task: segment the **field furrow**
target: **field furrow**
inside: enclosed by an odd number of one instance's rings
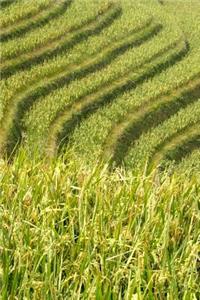
[[[130,148],[130,147],[134,147],[134,143],[138,140],[140,136],[152,128],[157,126],[172,116],[176,114],[179,110],[184,108],[194,102],[199,100],[200,92],[200,73],[196,75],[194,79],[190,79],[189,82],[185,82],[178,87],[174,90],[165,92],[165,95],[161,94],[156,97],[143,102],[141,106],[135,108],[126,115],[122,121],[114,125],[110,132],[104,145],[104,151],[103,155],[106,160],[110,159],[110,163],[116,166],[123,164],[123,159],[127,154]]]
[[[49,5],[54,2],[52,0],[30,1],[29,2],[27,6],[27,0],[5,0],[5,1],[1,1],[1,3],[3,2],[3,8],[0,4],[0,7],[5,9],[0,11],[0,31],[9,30],[15,27],[15,26],[19,26],[24,22],[26,22],[29,18],[33,18],[39,14],[42,10],[48,9]]]
[[[0,293],[3,300],[25,299],[46,300],[54,299],[121,300],[173,300],[199,300],[199,223],[200,175],[200,1],[194,0],[0,0],[0,229]]]
[[[191,128],[195,127],[195,124],[198,124],[200,120],[199,118],[200,114],[200,98],[189,104],[179,110],[176,114],[172,115],[166,120],[162,123],[155,127],[149,129],[146,133],[144,132],[136,142],[133,148],[132,146],[124,159],[125,164],[128,168],[135,166],[135,170],[133,171],[139,172],[139,170],[144,170],[145,165],[148,166],[147,170],[149,173],[152,169],[151,161],[158,151],[160,154],[160,149],[172,139],[191,127]]]
[[[56,130],[57,131],[51,139],[54,143],[50,142],[50,146],[48,146],[48,149],[55,151],[57,144],[60,148],[68,141],[69,137],[80,123],[81,122],[102,107],[106,106],[112,102],[118,97],[124,93],[133,89],[142,84],[143,82],[152,78],[185,57],[189,50],[188,46],[186,44],[183,49],[179,50],[179,52],[171,55],[168,59],[155,65],[151,69],[151,65],[145,65],[146,70],[143,69],[143,72],[141,76],[135,78],[134,71],[130,72],[117,80],[112,83],[110,81],[108,86],[93,94],[85,97],[76,102],[75,104],[70,107],[66,107],[66,110],[57,117],[57,121],[53,123],[51,133]],[[150,68],[148,70],[147,66]]]
[[[51,79],[61,76],[82,65],[88,61],[92,61],[98,53],[102,53],[103,49],[108,49],[112,43],[115,45],[127,35],[127,38],[135,33],[137,38],[137,33],[139,33],[150,25],[152,21],[152,18],[146,18],[138,20],[139,16],[135,16],[135,19],[132,19],[130,26],[125,17],[127,12],[120,17],[116,19],[111,25],[105,28],[99,33],[97,35],[93,35],[78,44],[68,51],[49,60],[46,60],[42,63],[28,70],[25,70],[17,73],[6,80],[1,80],[1,87],[2,93],[0,102],[5,106],[9,105],[9,103],[14,101],[13,99],[17,96],[34,89],[51,81]]]
[[[21,70],[29,69],[36,65],[40,64],[46,60],[52,58],[65,52],[69,50],[82,41],[86,39],[92,35],[96,35],[100,33],[103,29],[111,24],[121,13],[121,9],[117,7],[118,8],[110,8],[99,16],[99,20],[97,16],[92,20],[88,21],[88,25],[81,26],[81,29],[75,29],[75,31],[71,37],[59,37],[58,40],[49,43],[43,47],[30,53],[27,53],[16,59],[11,60],[7,63],[3,63],[1,67],[2,72],[1,75],[3,79],[7,78],[12,75]]]
[[[63,14],[70,5],[72,2],[72,0],[67,0],[62,3],[56,3],[50,2],[48,7],[42,8],[38,13],[33,16],[26,19],[18,24],[14,24],[14,25],[9,27],[2,30],[0,30],[0,41],[3,42],[13,39],[15,39],[25,34],[30,31],[35,30],[45,25],[50,22],[55,18]]]
[[[170,161],[171,164],[172,160],[176,164],[182,163],[181,162],[181,161],[190,156],[192,156],[192,153],[195,151],[200,150],[200,129],[199,132],[191,136],[189,134],[188,139],[184,140],[183,143],[176,145],[178,146],[174,148],[169,150],[165,156],[164,159]]]
[[[193,147],[199,147],[199,143],[200,127],[200,122],[198,122],[193,125],[182,129],[182,130],[171,136],[162,143],[156,148],[156,150],[149,160],[148,170],[152,172],[153,168],[159,167],[164,168],[164,166],[162,166],[162,160],[167,159],[170,157],[171,160],[181,159],[181,153],[179,152],[184,144],[189,146],[189,148],[185,148],[186,154],[191,150],[192,152]]]
[[[154,27],[153,23],[151,27],[152,18],[143,21],[143,24],[136,19],[132,21],[132,26],[124,22],[123,17],[117,20],[117,28],[116,26],[116,22],[110,26],[105,28],[100,34],[91,37],[78,45],[66,55],[57,57],[57,58],[50,61],[48,65],[45,63],[34,68],[30,72],[26,71],[19,73],[7,80],[2,80],[2,91],[0,104],[4,107],[3,111],[4,119],[8,121],[10,115],[9,111],[15,111],[17,103],[29,99],[29,105],[31,101],[47,93],[68,84],[72,80],[79,78],[89,73],[106,66],[111,61],[128,49],[142,43],[145,38],[148,39]],[[95,47],[90,47],[94,41],[95,43]],[[81,46],[83,52],[79,53]],[[2,129],[6,127],[7,126],[2,125]],[[115,31],[113,35],[113,28],[115,28]]]
[[[77,66],[71,66],[71,70],[66,71],[58,74],[49,80],[44,82],[38,87],[33,86],[32,89],[25,93],[20,94],[17,99],[15,97],[13,104],[11,101],[9,106],[5,112],[4,110],[4,117],[2,121],[2,130],[0,131],[2,136],[5,136],[7,131],[6,128],[10,128],[10,133],[14,132],[8,139],[14,146],[20,138],[22,130],[20,127],[21,119],[22,121],[24,115],[31,107],[36,100],[42,96],[44,97],[48,95],[57,89],[67,85],[72,81],[83,78],[89,74],[94,72],[99,71],[104,68],[119,56],[124,54],[129,48],[133,48],[138,47],[143,43],[150,39],[155,35],[158,34],[162,27],[159,25],[154,25],[147,29],[143,34],[139,34],[142,29],[141,27],[137,32],[133,29],[133,33],[105,48],[92,59],[88,60]],[[167,51],[176,46],[176,42],[175,44],[169,46],[165,51]],[[164,53],[163,51],[156,55],[151,59],[156,59],[160,55]],[[1,138],[1,144],[5,144],[2,141],[7,139],[6,138]],[[141,36],[135,37],[136,33]],[[11,127],[11,123],[13,124]]]
[[[69,9],[65,10],[64,13],[58,16],[49,23],[43,26],[37,30],[31,31],[23,36],[13,40],[10,40],[4,43],[3,44],[1,56],[3,63],[7,63],[8,62],[24,55],[35,51],[39,51],[40,49],[53,43],[61,39],[66,37],[66,35],[82,29],[82,27],[86,26],[93,22],[98,21],[98,17],[100,17],[110,11],[121,8],[122,7],[118,4],[113,3],[107,0],[104,5],[100,5],[100,0],[98,0],[93,3],[92,0],[76,0],[71,3]],[[78,11],[85,6],[86,1],[88,1],[88,5],[84,14],[80,18]]]
[[[157,99],[162,100],[163,95],[170,96],[172,91],[176,91],[182,87],[182,91],[187,90],[189,81],[191,82],[196,76],[196,83],[198,83],[200,69],[196,57],[194,50],[177,64],[139,86],[134,90],[124,94],[116,99],[115,103],[111,104],[107,108],[103,108],[89,117],[89,118],[80,124],[80,128],[76,129],[74,134],[70,139],[70,147],[75,147],[77,156],[82,160],[86,160],[88,164],[92,164],[105,154],[102,150],[107,145],[109,150],[109,145],[115,145],[115,141],[126,128],[131,124],[130,119],[135,120],[133,116],[137,115],[138,108],[141,108],[141,112],[146,109],[146,105],[149,109],[151,106],[150,102],[152,101],[152,107],[155,105],[155,112],[159,113],[156,109],[156,105],[153,101]],[[125,160],[127,168],[135,169],[140,160],[141,164],[140,170],[144,165],[145,158],[149,155],[143,153],[142,143],[139,148],[136,144],[129,148],[132,153],[134,153],[132,158],[128,156]],[[181,102],[186,107],[190,104],[185,97],[185,100],[177,99],[172,106],[163,106],[169,114],[173,114],[169,107],[176,109],[175,110],[181,109]],[[152,114],[153,120],[149,119],[149,123],[156,123],[157,122]],[[163,117],[160,111],[160,115],[165,119],[165,111],[163,110]],[[176,100],[172,94],[171,100],[172,102]],[[148,140],[145,140],[144,146],[149,144]],[[109,157],[112,153],[108,151],[106,156]],[[148,127],[145,122],[141,125],[147,128]],[[159,100],[157,100],[157,109],[159,106]],[[180,70],[185,69],[185,73]],[[193,59],[193,63],[191,66],[190,64]],[[136,139],[135,144],[139,143]],[[136,146],[136,150],[134,151],[134,146]],[[127,119],[128,115],[131,118]]]

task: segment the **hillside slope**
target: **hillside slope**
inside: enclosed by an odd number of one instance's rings
[[[200,296],[199,284],[200,278],[199,252],[200,144],[200,1],[154,0],[38,0],[34,1],[20,0],[0,0],[0,47],[1,51],[0,110],[0,293],[3,299],[84,299],[111,300],[174,299],[197,300]]]

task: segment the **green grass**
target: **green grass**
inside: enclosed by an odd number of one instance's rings
[[[19,0],[0,0],[0,48],[1,52],[0,111],[0,299],[5,300],[60,300],[64,299],[119,300],[200,300],[200,248],[199,244],[200,232],[200,147],[200,5],[197,1],[155,0],[136,1],[130,0],[39,0],[35,1]]]

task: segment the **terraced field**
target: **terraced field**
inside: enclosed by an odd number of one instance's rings
[[[0,105],[1,119],[0,142],[2,155],[9,155],[23,143],[30,151],[34,148],[45,154],[52,156],[64,151],[66,146],[73,147],[76,155],[87,163],[92,165],[94,161],[104,159],[115,166],[125,165],[131,168],[142,168],[142,164],[151,163],[152,150],[146,149],[146,143],[142,142],[145,135],[154,134],[158,129],[178,116],[180,111],[186,110],[181,114],[186,115],[189,106],[198,109],[200,94],[200,69],[199,32],[200,28],[199,5],[194,1],[196,9],[187,3],[180,8],[180,3],[175,1],[160,3],[135,3],[134,9],[131,1],[116,2],[104,1],[67,1],[55,2],[47,0],[36,2],[20,11],[23,3],[16,1],[7,8],[2,9],[1,34],[1,100]],[[154,148],[161,150],[164,139],[170,140],[168,129],[154,144]],[[187,116],[181,127],[188,126],[194,117],[192,113],[191,120]],[[180,129],[177,124],[173,129],[178,135]],[[136,156],[137,151],[140,144],[140,155]],[[189,143],[192,152],[194,143]],[[79,11],[85,11],[81,17]],[[179,138],[175,146],[179,147]],[[173,160],[180,156],[176,154]],[[195,122],[199,121],[197,115]],[[157,160],[158,166],[161,160]],[[182,150],[180,155],[184,155]]]
[[[1,0],[0,23],[1,46],[0,117],[0,158],[3,166],[0,172],[0,197],[4,197],[2,208],[8,205],[5,199],[18,197],[18,188],[12,192],[13,180],[15,172],[32,170],[34,175],[40,163],[53,166],[48,176],[54,181],[54,171],[60,169],[64,164],[67,171],[70,165],[94,176],[96,168],[101,179],[100,168],[108,170],[108,177],[115,187],[114,178],[120,174],[129,174],[128,179],[157,174],[155,181],[166,174],[187,174],[187,177],[198,177],[200,170],[200,1],[156,0],[141,1],[137,0],[42,0],[32,1],[22,0]],[[129,299],[164,299],[170,295],[171,299],[195,299],[196,277],[192,279],[194,285],[181,294],[179,285],[175,285],[165,293],[163,286],[167,284],[164,279],[159,288],[158,280],[153,283],[150,274],[142,276],[139,290],[135,280],[133,286],[120,283],[117,278],[113,279],[114,285],[119,287],[116,293],[109,289],[102,291],[101,284],[94,283],[90,296],[87,284],[80,281],[76,284],[63,282],[61,276],[56,288],[51,289],[47,283],[42,294],[38,290],[40,285],[36,286],[37,278],[32,281],[33,291],[26,286],[27,294],[23,294],[23,276],[16,273],[11,285],[7,282],[10,275],[9,270],[3,282],[3,299],[13,299],[18,293],[19,299],[65,299],[56,292],[65,289],[65,297],[69,296],[74,299]],[[75,175],[70,175],[77,177],[78,185],[81,171],[74,171]],[[72,285],[74,294],[63,287]],[[86,226],[79,215],[79,226]],[[19,194],[26,190],[24,181],[24,189],[19,189]],[[78,187],[73,191],[74,195],[79,191]],[[118,251],[110,256],[118,257]],[[4,262],[9,260],[5,253]],[[34,163],[28,167],[27,161]],[[21,289],[17,293],[17,283]],[[8,184],[7,196],[5,190]],[[80,203],[78,209],[83,209]]]

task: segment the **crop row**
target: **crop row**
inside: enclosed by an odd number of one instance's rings
[[[125,163],[129,164],[129,166],[134,164],[139,170],[147,161],[151,169],[152,160],[158,155],[162,158],[164,153],[162,151],[162,145],[166,145],[166,150],[168,143],[174,137],[179,136],[179,132],[183,131],[187,128],[190,128],[190,126],[194,125],[200,121],[200,98],[194,103],[190,104],[184,108],[179,110],[177,114],[173,115],[168,119],[161,124],[154,128],[143,134],[133,148],[132,147],[125,159]],[[175,147],[179,145],[180,141],[178,137],[177,144],[174,145]]]
[[[128,92],[129,90],[133,90],[147,80],[153,77],[159,72],[170,65],[170,60],[173,65],[173,60],[177,60],[180,57],[185,54],[185,49],[179,51],[178,54],[174,54],[168,55],[166,53],[171,48],[171,44],[166,51],[160,55],[157,59],[151,59],[149,64],[146,62],[143,67],[139,70],[140,72],[136,78],[135,73],[136,70],[123,75],[123,79],[118,79],[113,82],[109,82],[108,88],[100,89],[100,92],[95,93],[85,98],[87,99],[82,99],[71,108],[67,107],[65,113],[55,121],[54,121],[52,126],[52,130],[56,128],[56,122],[60,125],[62,124],[60,132],[58,134],[58,144],[60,144],[60,141],[65,142],[69,136],[75,129],[79,125],[82,120],[87,118],[93,113],[102,107],[106,106],[115,101],[116,98],[121,96],[124,92]],[[165,57],[166,54],[166,58],[165,62],[162,61]],[[70,115],[70,119],[68,119]]]
[[[147,153],[142,152],[142,143],[140,149],[137,148],[137,140],[135,140],[136,144],[132,143],[136,134],[139,139],[141,134],[148,130],[148,125],[159,123],[159,118],[166,119],[175,114],[180,110],[198,99],[198,92],[196,96],[189,95],[182,99],[177,99],[173,97],[173,93],[176,94],[177,88],[186,85],[196,76],[197,82],[199,77],[200,68],[198,63],[199,59],[199,37],[197,33],[199,29],[199,20],[193,16],[192,21],[189,18],[185,24],[186,30],[189,25],[194,29],[192,36],[188,35],[190,46],[190,51],[183,59],[163,72],[162,72],[150,80],[139,86],[135,90],[131,91],[116,99],[115,102],[102,109],[100,109],[86,120],[75,130],[74,134],[70,139],[70,146],[74,146],[77,152],[77,157],[90,163],[94,163],[102,153],[106,140],[112,144],[114,149],[116,147],[115,132],[117,138],[122,139],[125,149],[128,144],[127,151],[134,152],[134,160],[127,152],[127,159],[125,153],[121,150],[121,164],[125,160],[128,167],[133,168],[138,164],[141,170],[148,158]],[[138,107],[140,107],[140,112],[145,111],[148,101],[154,101],[147,106],[153,109],[148,118],[143,113],[143,123],[141,123],[144,132],[137,133],[138,126],[134,127],[134,117],[137,113]],[[154,107],[156,99],[163,95],[168,93],[172,93],[172,97],[168,99],[172,102],[163,106],[163,116],[162,113],[162,105],[159,110],[159,100],[157,100],[158,107]],[[132,127],[134,133],[126,136],[126,131]],[[138,125],[142,122],[142,118],[138,118]],[[144,148],[148,143],[148,138],[144,143]],[[188,15],[192,12],[188,9]],[[114,139],[112,142],[112,133]],[[194,11],[191,15],[195,15]]]
[[[171,102],[165,104],[159,108],[159,100],[157,100],[157,109],[154,102],[154,105],[146,102],[140,104],[141,106],[138,114],[137,109],[138,104],[132,102],[130,97],[127,103],[120,99],[106,110],[106,109],[101,110],[97,113],[90,117],[87,121],[82,124],[80,128],[76,130],[71,143],[75,145],[78,150],[79,155],[85,155],[84,158],[88,158],[92,161],[98,158],[97,154],[101,152],[103,148],[111,144],[113,148],[109,149],[109,153],[112,155],[111,149],[115,150],[114,154],[114,159],[121,163],[122,163],[125,155],[131,148],[136,146],[138,138],[152,127],[157,125],[162,121],[175,114],[181,107],[185,107],[198,99],[194,96],[190,98],[186,97],[182,99],[174,99],[172,93],[172,98],[167,97]],[[135,152],[135,157],[139,157],[138,161],[144,163],[142,152],[140,157],[139,150]],[[136,162],[127,158],[127,164],[130,166],[134,166]],[[148,115],[145,114],[145,105],[152,108]],[[177,88],[176,83],[172,83],[171,88]],[[146,95],[146,101],[154,99],[148,98]],[[124,109],[120,111],[120,107],[123,107]],[[148,138],[144,144],[148,142]],[[136,116],[139,119],[136,121]],[[146,93],[149,92],[147,88]],[[102,124],[101,127],[97,125]],[[93,156],[90,155],[94,152]],[[186,82],[182,83],[186,85]],[[129,106],[130,110],[127,110]],[[88,148],[87,145],[91,145]],[[132,110],[132,115],[130,114]],[[127,95],[126,99],[128,99]],[[116,123],[120,121],[120,123]]]
[[[25,54],[16,59],[11,60],[7,63],[2,64],[2,77],[6,78],[20,70],[28,69],[43,62],[47,59],[54,58],[56,55],[61,54],[66,52],[80,42],[85,39],[94,34],[97,34],[103,30],[107,26],[112,23],[114,18],[118,16],[121,10],[117,8],[105,11],[102,15],[100,22],[96,22],[96,17],[88,22],[85,26],[77,29],[73,31],[69,35],[69,36],[57,39],[54,41],[47,44],[43,47],[33,52]]]
[[[56,3],[50,2],[48,7],[46,7],[40,11],[35,15],[30,18],[26,19],[18,24],[13,24],[13,26],[0,31],[1,37],[1,42],[4,42],[12,39],[16,39],[18,37],[22,36],[28,32],[36,29],[47,24],[55,18],[64,13],[65,11],[71,3],[71,1],[66,1],[62,3]]]
[[[52,1],[53,0],[44,0],[36,1],[32,0],[28,2],[28,6],[27,4],[27,0],[5,0],[3,6],[5,9],[0,11],[0,29],[2,30],[7,29],[13,27],[30,18],[33,17],[38,14],[41,10],[45,10],[49,5]],[[1,1],[1,8],[2,6],[2,2],[4,1]]]
[[[139,88],[135,89],[135,94],[132,98],[129,92],[107,108],[100,110],[81,125],[75,132],[70,144],[75,146],[79,155],[84,155],[84,159],[88,159],[94,162],[98,157],[98,155],[105,157],[113,156],[113,161],[122,164],[127,154],[126,165],[132,167],[138,165],[142,168],[147,160],[147,153],[142,152],[142,147],[149,144],[148,140],[153,138],[147,134],[150,129],[156,127],[170,117],[177,114],[179,110],[188,106],[193,103],[198,101],[199,94],[198,77],[193,86],[189,85],[188,92],[181,92],[179,97],[177,94],[177,87],[187,85],[187,78],[174,82],[173,72],[175,69],[174,67],[164,73],[159,75]],[[169,77],[164,88],[159,90],[159,86],[162,79],[166,79],[169,74],[172,73],[171,81]],[[158,91],[154,90],[150,91],[152,83],[154,88],[158,87]],[[134,152],[134,159],[129,155],[129,151]],[[144,141],[140,138],[146,133],[147,137]],[[137,145],[141,139],[141,147],[138,149]],[[143,99],[138,97],[144,93]],[[155,139],[151,145],[156,145]],[[185,89],[180,88],[179,92]],[[168,131],[165,126],[164,130]],[[199,76],[198,72],[196,75]]]
[[[112,59],[111,54],[116,55],[114,56],[118,55],[118,52],[123,51],[125,51],[127,47],[130,47],[133,42],[133,45],[131,46],[134,46],[134,44],[138,44],[142,42],[142,41],[145,37],[148,38],[148,36],[150,37],[149,33],[146,30],[146,36],[144,35],[142,39],[140,38],[136,39],[137,41],[135,42],[130,40],[130,39],[126,41],[129,42],[125,45],[122,44],[119,48],[114,50],[114,53],[111,47],[110,51],[111,49],[109,56],[108,54],[107,60],[110,56],[110,59]],[[8,102],[10,105],[10,101],[6,93],[10,93],[10,91],[12,96],[12,94],[13,90],[16,98],[16,91],[13,89],[9,89],[8,82],[10,81],[7,81],[6,84],[8,86],[7,90],[5,87],[4,89],[5,93],[3,98],[5,102],[6,97]],[[113,28],[112,27],[110,33],[109,30],[107,31],[103,41],[105,44],[106,38],[108,36],[108,32],[112,37]],[[141,29],[139,27],[138,30],[135,30],[135,28],[131,28],[130,30],[130,34],[133,30],[133,33],[139,30]],[[125,31],[126,27],[126,22],[123,29],[123,27],[121,27],[121,28],[123,32]],[[114,28],[117,29],[118,32],[120,32],[120,27],[116,27]],[[99,41],[99,42],[101,46],[102,36],[99,37],[101,38]],[[98,58],[97,62],[97,66],[100,66],[98,60],[100,59]],[[24,81],[22,81],[21,80],[20,84],[22,82],[23,85]],[[119,23],[118,26],[121,25],[119,21]],[[96,49],[94,47],[94,49],[96,53]],[[7,118],[7,114],[5,114],[6,116],[6,120]],[[115,40],[117,37],[118,36],[115,36]],[[102,63],[105,64],[105,61]],[[152,30],[154,30],[153,28],[152,26]],[[13,84],[14,84],[13,80],[12,83]],[[13,102],[11,105],[13,106]],[[26,79],[22,77],[24,79],[22,80]],[[30,95],[31,94],[27,95],[30,96]],[[153,26],[155,27],[154,24]],[[148,30],[150,30],[149,28]],[[149,21],[148,22],[149,24]],[[151,31],[150,32],[151,34]],[[97,44],[98,46],[98,43]],[[109,49],[108,50],[109,52]],[[90,53],[91,55],[91,52]],[[17,80],[17,77],[16,78]],[[37,80],[37,77],[36,78]]]
[[[184,128],[184,130],[179,132],[173,136],[170,137],[170,140],[165,141],[159,148],[159,149],[151,160],[151,168],[160,164],[160,168],[166,168],[166,165],[171,164],[173,161],[176,165],[178,164],[183,160],[189,156],[190,156],[192,152],[198,149],[200,149],[200,123],[198,123],[188,128]]]
[[[99,34],[95,34],[88,38],[91,44],[96,40],[98,46],[92,50],[81,60],[77,53],[77,49],[80,49],[79,56],[87,48],[87,44],[83,41],[78,42],[71,50],[70,57],[61,53],[55,58],[47,55],[48,63],[41,63],[31,69],[13,76],[2,82],[6,87],[4,93],[8,92],[8,87],[14,80],[18,81],[20,77],[27,76],[33,84],[28,90],[23,84],[18,88],[18,95],[16,103],[12,106],[12,96],[3,97],[8,104],[7,109],[4,110],[4,119],[10,116],[8,123],[4,122],[6,131],[5,138],[8,147],[11,152],[19,136],[24,137],[28,147],[44,148],[51,152],[56,150],[61,141],[61,145],[68,142],[89,159],[95,159],[101,153],[110,149],[115,161],[119,160],[120,165],[125,160],[128,166],[137,162],[128,155],[133,153],[143,136],[178,115],[179,111],[186,109],[195,102],[198,102],[198,95],[194,95],[198,89],[199,67],[198,63],[199,55],[198,49],[199,37],[194,35],[185,40],[185,31],[180,39],[180,32],[173,22],[169,25],[167,17],[161,21],[151,13],[154,19],[147,18],[143,25],[138,25],[138,32],[133,28],[125,38],[120,33],[120,29],[113,40],[114,44],[110,39],[106,39],[106,34],[117,27],[123,19],[124,11],[117,21],[104,28]],[[70,68],[66,71],[59,66],[56,71],[48,73],[48,67],[57,61],[64,61]],[[40,70],[44,70],[41,80],[37,86],[36,81]],[[199,21],[194,19],[193,24],[198,32]],[[93,157],[88,153],[95,153]],[[180,90],[180,96],[176,95]],[[36,75],[31,78],[30,74]],[[76,63],[70,65],[71,61]],[[110,145],[105,141],[109,140]],[[14,88],[10,94],[14,93]],[[140,161],[144,163],[144,159]]]
[[[69,105],[71,106],[81,103],[83,107],[91,104],[95,106],[95,101],[104,101],[104,98],[109,98],[114,100],[118,93],[124,93],[126,89],[131,88],[131,85],[135,85],[133,79],[138,77],[145,69],[145,60],[148,66],[155,64],[156,60],[159,60],[158,53],[167,52],[167,47],[169,52],[173,52],[173,46],[171,50],[168,43],[165,38],[165,43],[161,44],[160,51],[155,53],[153,49],[153,40],[162,37],[164,42],[164,35],[162,31],[160,34],[154,36],[154,38],[144,43],[138,47],[134,47],[113,60],[110,64],[101,70],[99,70],[92,74],[87,76],[81,80],[72,82],[70,85],[59,89],[50,94],[48,97],[42,98],[38,101],[35,114],[39,117],[38,113],[43,111],[45,106],[45,116],[43,116],[43,128],[38,128],[37,119],[34,125],[38,129],[39,133],[38,137],[45,135],[45,129],[48,132],[49,125],[52,123],[59,112],[65,109],[68,111]],[[148,45],[148,52],[146,49],[146,45]],[[145,52],[145,56],[141,54]],[[111,93],[113,97],[109,97]]]
[[[180,173],[188,175],[195,174],[193,173],[199,174],[200,166],[200,146],[199,144],[197,149],[192,149],[192,153],[191,151],[185,155],[184,153],[184,156],[181,160],[179,159],[177,164],[175,160],[175,164],[176,172],[180,174]],[[170,164],[174,165],[174,163],[170,161]],[[198,139],[199,141],[199,137],[197,137]]]
[[[121,122],[114,124],[104,144],[104,154],[107,158],[112,156],[111,160],[115,162],[115,164],[120,165],[131,147],[134,147],[134,145],[142,134],[157,126],[182,109],[188,105],[198,100],[200,91],[200,81],[199,79],[200,73],[195,76],[195,79],[191,79],[188,83],[186,82],[182,83],[180,87],[176,87],[176,89],[168,90],[163,94],[159,94],[150,99],[148,98],[146,102],[142,103],[139,107],[134,107],[134,109],[129,111],[125,117]]]
[[[149,19],[146,20],[141,18],[141,22],[138,20],[139,16],[134,14],[135,18],[131,18],[131,27],[128,19],[130,11],[126,12],[113,23],[103,28],[101,32],[95,33],[89,36],[85,40],[80,42],[67,52],[57,56],[49,61],[45,56],[45,62],[31,68],[30,70],[18,72],[16,75],[12,76],[6,80],[1,80],[1,105],[5,106],[19,94],[29,90],[29,89],[34,90],[34,85],[36,89],[38,84],[41,86],[57,76],[58,77],[69,70],[80,65],[86,61],[91,59],[105,48],[121,39],[127,34],[127,36],[138,32],[150,24],[151,20]],[[101,24],[101,18],[96,24],[98,28]]]
[[[6,128],[8,123],[8,115],[14,115],[14,111],[17,109],[15,120],[21,120],[25,112],[30,109],[34,102],[36,102],[40,95],[46,96],[55,90],[69,84],[71,81],[75,80],[80,79],[91,73],[106,67],[110,62],[120,55],[121,55],[129,48],[138,46],[146,39],[152,34],[151,30],[149,35],[149,33],[141,37],[136,38],[134,33],[127,37],[118,41],[107,47],[101,52],[93,58],[87,61],[80,65],[76,66],[67,72],[63,72],[54,78],[53,78],[43,85],[23,95],[23,99],[20,94],[19,99],[15,99],[14,105],[10,105],[10,110],[5,113],[5,117],[2,121],[3,127]],[[153,30],[157,30],[156,26]]]
[[[9,108],[12,110],[11,115],[17,105],[21,100],[26,103],[26,99],[31,97],[36,98],[41,94],[46,93],[56,88],[58,84],[67,84],[71,77],[71,81],[74,79],[74,75],[78,76],[83,76],[85,72],[90,72],[94,71],[94,69],[102,66],[108,64],[110,59],[112,59],[111,55],[116,56],[130,47],[135,43],[134,38],[134,33],[137,34],[141,30],[143,26],[142,27],[134,28],[130,32],[129,36],[125,39],[120,40],[115,42],[114,46],[109,47],[109,46],[99,53],[101,54],[96,57],[92,58],[88,61],[83,62],[82,65],[73,66],[73,69],[71,65],[70,71],[68,70],[64,72],[58,74],[52,78],[48,78],[43,82],[36,86],[32,86],[31,89],[26,89],[26,85],[21,88],[16,89],[9,89],[9,80],[5,81],[6,85],[4,87],[4,97],[3,95],[4,105],[7,100],[8,106],[4,111],[5,119],[2,120],[2,127],[6,128],[9,120],[8,114],[9,112]],[[140,40],[135,37],[135,38],[139,44]],[[107,58],[106,56],[104,60],[104,54],[107,54]],[[93,51],[97,52],[98,47]],[[18,96],[16,99],[16,94],[18,91]],[[85,69],[81,69],[84,65]],[[22,81],[23,86],[24,81]],[[11,100],[13,96],[13,101]],[[102,46],[100,42],[100,46]],[[14,78],[17,79],[18,77]],[[37,81],[37,75],[36,78]],[[7,94],[10,93],[10,95]]]
[[[42,47],[49,43],[65,37],[66,34],[77,29],[80,29],[81,26],[86,25],[89,21],[96,20],[98,14],[100,15],[107,10],[111,9],[112,7],[117,5],[113,4],[108,1],[102,6],[101,0],[98,0],[94,2],[91,0],[75,0],[70,6],[65,12],[65,13],[54,19],[48,24],[38,29],[33,31],[26,34],[20,38],[5,42],[2,48],[2,59],[5,63],[12,59],[20,57],[20,55],[27,53],[31,54],[31,52]],[[80,17],[80,11],[84,11],[84,14]]]

